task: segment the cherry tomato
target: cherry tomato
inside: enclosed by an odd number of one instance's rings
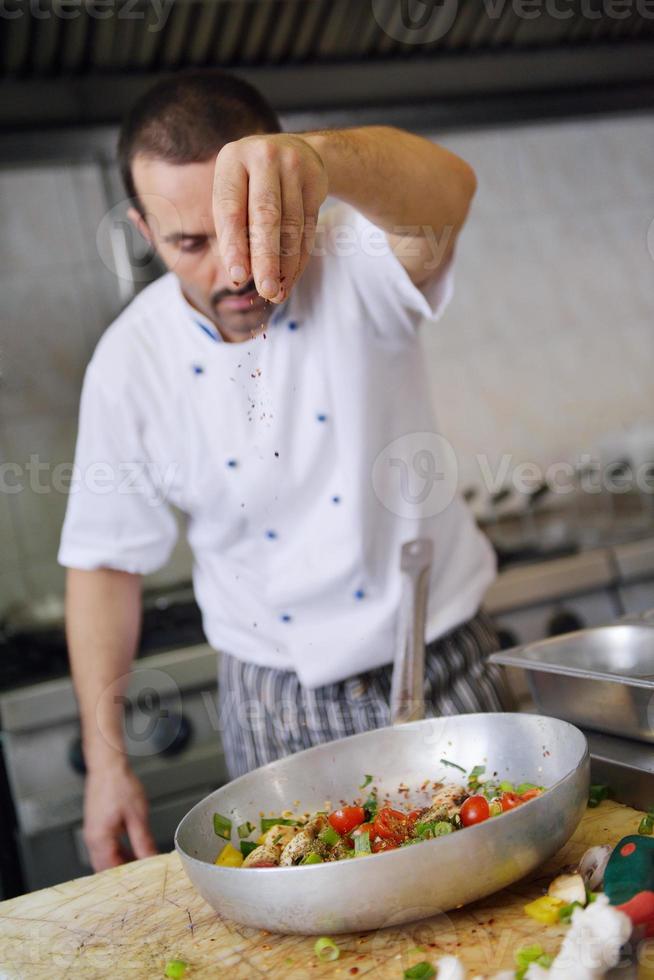
[[[346,806],[341,809],[335,811],[329,815],[328,820],[332,827],[340,834],[344,836],[349,834],[353,829],[363,823],[365,819],[365,813],[363,808],[358,806]]]
[[[515,793],[511,792],[505,792],[501,794],[500,799],[502,810],[506,812],[515,808],[520,805],[523,799]]]
[[[354,831],[352,831],[352,836],[355,836],[363,832],[368,832],[372,840],[373,831],[373,822],[367,822],[363,823],[356,827]]]
[[[379,853],[399,848],[399,844],[394,843],[390,841],[377,838],[377,839],[372,842],[371,847],[372,853]]]
[[[460,814],[462,823],[465,827],[474,825],[484,821],[489,818],[490,814],[489,804],[485,797],[480,795],[470,797],[466,800],[461,808]]]
[[[525,802],[538,797],[543,794],[541,790],[537,788],[533,788],[520,795],[520,801]]]
[[[420,819],[423,810],[412,810],[407,815],[407,820],[409,832],[412,833],[414,828],[416,824]]]
[[[409,830],[408,815],[402,812],[394,810],[389,807],[384,807],[378,811],[373,824],[374,833],[380,838],[393,844],[397,845],[407,838]]]

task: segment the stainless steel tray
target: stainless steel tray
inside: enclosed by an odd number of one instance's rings
[[[542,713],[570,721],[583,727],[648,742],[654,743],[654,623],[632,623],[583,630],[493,654],[490,659],[495,663],[525,670],[531,692],[538,708]]]

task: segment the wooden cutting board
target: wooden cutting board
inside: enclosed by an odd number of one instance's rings
[[[535,874],[504,891],[461,910],[398,928],[336,938],[342,952],[338,961],[321,965],[313,954],[315,937],[279,936],[243,927],[220,918],[193,889],[174,853],[162,855],[0,903],[0,980],[115,978],[119,980],[155,980],[163,975],[169,959],[182,959],[189,964],[184,979],[277,977],[287,979],[365,977],[402,979],[404,969],[425,959],[435,963],[443,954],[457,954],[467,966],[470,977],[512,968],[514,950],[538,940],[548,952],[557,952],[565,927],[542,927],[522,913],[524,903],[542,894],[551,879],[564,865],[575,864],[585,849],[593,844],[616,843],[623,836],[636,832],[642,813],[609,801],[586,813],[572,840]]]

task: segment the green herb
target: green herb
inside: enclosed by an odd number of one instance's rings
[[[213,817],[213,828],[216,835],[224,839],[229,841],[231,837],[232,825],[232,821],[220,814],[214,812]]]
[[[560,908],[558,913],[559,921],[566,923],[570,923],[572,919],[572,915],[576,907],[583,907],[580,902],[574,901],[573,902],[565,905]]]
[[[337,832],[330,824],[327,827],[323,829],[319,835],[319,840],[327,845],[332,846],[338,844],[341,839],[339,834]]]
[[[355,855],[371,854],[370,836],[368,831],[362,831],[354,835],[354,847]]]
[[[453,827],[448,821],[428,821],[417,823],[414,830],[414,835],[419,838],[424,839],[430,839],[448,834],[453,832]]]
[[[526,975],[530,965],[534,963],[547,969],[551,966],[553,959],[551,955],[545,953],[542,947],[538,943],[530,946],[522,948],[515,953],[515,961],[518,968],[516,971],[516,980],[522,980]]]
[[[515,792],[514,784],[508,781],[503,781],[498,784],[497,789],[501,792]]]
[[[433,966],[425,960],[404,971],[404,976],[405,980],[430,980],[436,976],[436,972]]]
[[[604,800],[608,798],[609,794],[609,788],[605,785],[596,784],[590,786],[589,798],[588,803],[588,807],[593,808],[597,807]]]
[[[297,826],[298,822],[296,819],[290,819],[278,817],[265,818],[261,817],[261,832],[265,833],[273,827],[278,825],[281,826]]]
[[[183,977],[188,965],[185,961],[175,959],[168,962],[165,967],[165,976],[174,980],[178,980]]]
[[[312,865],[320,863],[323,863],[321,857],[317,852],[311,852],[302,859],[300,863],[303,865]]]
[[[519,785],[515,791],[519,796],[533,789],[541,789],[537,785],[530,782],[524,782]]]
[[[373,790],[363,805],[367,821],[372,821],[377,814],[378,808],[378,801],[376,793]]]
[[[237,833],[239,838],[242,839],[247,837],[251,835],[256,829],[256,827],[248,821],[237,827]]]
[[[324,962],[329,962],[337,960],[340,955],[340,949],[330,937],[321,937],[314,943],[314,952],[318,959]]]
[[[641,820],[638,827],[638,833],[647,836],[651,836],[654,832],[654,811],[649,811]]]
[[[480,778],[485,772],[485,766],[475,766],[472,770],[468,778],[468,784],[470,788],[475,789],[480,785]]]
[[[466,770],[461,766],[455,763],[444,758],[442,758],[439,760],[441,764],[454,768],[460,771],[465,774]]]
[[[240,849],[242,854],[244,858],[248,856],[258,846],[256,842],[246,841],[242,840],[240,843]]]
[[[373,780],[373,776],[368,774],[367,773],[364,777],[364,782],[358,788],[363,789],[367,787]]]
[[[587,904],[591,904],[595,902],[597,898],[600,893],[591,891],[586,887]]]

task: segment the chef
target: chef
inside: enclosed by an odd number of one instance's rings
[[[388,723],[390,675],[400,600],[399,552],[403,542],[425,535],[435,542],[427,622],[426,702],[432,715],[502,709],[499,685],[485,661],[496,640],[479,604],[495,573],[492,551],[455,491],[451,451],[435,429],[418,329],[432,329],[452,294],[453,251],[475,190],[475,175],[462,159],[426,139],[385,126],[286,135],[263,95],[241,80],[217,71],[193,71],[159,83],[136,104],[122,126],[118,155],[132,205],[128,215],[169,271],[139,294],[104,334],[87,369],[82,393],[75,470],[58,558],[67,569],[67,631],[73,675],[79,701],[86,765],[85,838],[95,870],[124,861],[120,839],[125,833],[137,858],[154,853],[143,789],[128,764],[123,745],[122,696],[139,638],[142,577],[165,565],[179,532],[172,508],[183,513],[194,560],[193,581],[208,641],[220,652],[219,693],[220,733],[231,777],[291,752]]]

